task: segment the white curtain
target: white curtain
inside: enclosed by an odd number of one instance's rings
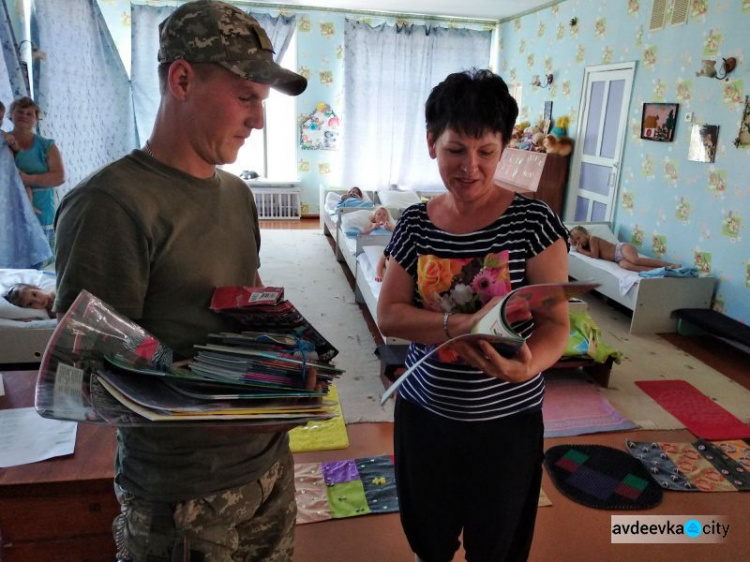
[[[6,107],[6,118],[3,129],[8,130],[12,128],[7,121],[9,106],[14,99],[28,95],[22,70],[17,51],[17,40],[14,36],[6,1],[2,0],[0,8],[0,99]]]
[[[427,151],[424,106],[430,91],[451,73],[473,68],[489,68],[493,32],[414,25],[402,26],[381,25],[374,28],[363,22],[347,19],[345,25],[345,110],[342,123],[344,148],[341,185],[356,185],[369,189],[383,189],[395,184],[402,188],[421,189],[440,189],[442,185],[435,163],[430,159]]]
[[[158,6],[131,4],[132,51],[131,68],[131,78],[138,137],[141,144],[148,138],[153,127],[160,100],[157,70],[158,38],[158,25],[175,10],[177,6]],[[257,19],[268,35],[274,47],[276,62],[280,61],[290,42],[295,28],[296,15],[272,17],[267,14],[258,14],[246,11]]]
[[[80,181],[104,165],[121,157],[136,147],[134,121],[129,81],[123,64],[96,0],[71,1],[67,0],[35,0],[35,21],[40,49],[46,54],[46,59],[39,61],[38,90],[35,95],[43,113],[39,125],[40,135],[54,139],[61,153],[66,172],[66,182],[56,190],[59,199]]]

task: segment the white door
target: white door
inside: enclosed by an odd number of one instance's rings
[[[571,168],[571,176],[565,208],[565,220],[578,222],[601,221],[613,222],[617,199],[620,165],[627,125],[628,111],[636,62],[624,63],[586,68],[583,87],[577,138]]]

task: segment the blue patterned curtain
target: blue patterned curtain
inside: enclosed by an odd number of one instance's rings
[[[374,27],[362,22],[346,18],[345,27],[345,87],[345,111],[342,126],[344,139],[343,170],[340,185],[358,185],[368,189],[382,189],[394,184],[415,189],[424,188],[439,188],[443,185],[435,164],[428,156],[424,118],[424,105],[432,88],[452,73],[473,68],[489,68],[492,32],[416,25],[396,26],[384,24]]]
[[[2,6],[0,6],[0,48],[2,52],[0,59],[0,99],[4,104],[7,110],[14,99],[27,95],[27,90],[16,48],[17,42],[14,35],[6,2],[2,0]],[[6,126],[2,129],[8,130],[13,127]]]
[[[175,10],[177,6],[158,6],[131,4],[132,53],[131,66],[131,79],[138,135],[141,145],[151,133],[160,101],[160,97],[157,72],[158,34],[158,25]],[[296,15],[272,17],[267,14],[258,14],[245,10],[256,19],[265,30],[274,46],[275,54],[274,58],[277,62],[281,60],[291,40],[295,27]]]
[[[126,72],[96,0],[35,0],[35,9],[39,48],[46,53],[46,59],[40,61],[39,86],[36,96],[43,112],[39,125],[40,134],[55,140],[61,152],[66,172],[66,183],[56,190],[59,198],[90,174],[106,164],[125,155],[137,145],[130,87]]]

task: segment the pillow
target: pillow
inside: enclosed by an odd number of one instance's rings
[[[344,231],[347,236],[356,236],[361,233],[364,228],[371,222],[372,211],[368,210],[360,210],[344,213],[341,215],[341,225]]]
[[[46,320],[50,318],[46,310],[20,307],[14,305],[4,298],[0,296],[0,318],[14,320]]]
[[[328,192],[326,196],[324,206],[326,210],[331,211],[335,210],[337,206],[341,199],[341,194],[334,192]]]
[[[594,224],[590,225],[583,225],[588,231],[591,236],[595,236],[606,241],[616,244],[620,242],[620,241],[617,237],[612,231],[608,225],[604,224]]]
[[[387,207],[404,209],[410,206],[421,202],[419,195],[413,191],[382,190],[377,193],[381,204]]]

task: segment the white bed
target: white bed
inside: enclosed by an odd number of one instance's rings
[[[40,363],[45,347],[57,323],[56,319],[47,318],[45,311],[16,307],[0,296],[0,369],[26,368]],[[55,273],[30,269],[0,269],[0,295],[4,295],[13,284],[22,283],[36,285],[45,290],[55,289]]]
[[[568,255],[568,273],[571,278],[579,280],[593,280],[602,284],[596,291],[632,311],[630,332],[634,334],[664,333],[676,331],[677,319],[671,315],[674,310],[682,308],[710,308],[717,279],[710,277],[640,277],[638,273],[625,270],[612,261],[590,258],[572,250]],[[618,241],[608,223],[571,223],[566,225],[569,229],[579,224],[587,229],[589,233],[614,243]]]
[[[373,319],[377,323],[377,304],[382,282],[375,281],[375,276],[377,264],[390,237],[386,236],[361,236],[356,239],[355,251],[356,255],[355,288],[355,301],[366,305]],[[387,337],[381,333],[383,340],[387,345],[399,345],[408,344],[408,340],[392,337]]]
[[[326,189],[321,186],[319,191],[320,195],[319,208],[319,216],[321,228],[324,234],[332,237],[336,248],[338,249],[338,226],[340,215],[348,209],[353,210],[358,210],[355,208],[339,208],[337,205],[342,195],[346,193],[348,190],[338,188]],[[370,191],[363,191],[363,198],[368,201],[372,201],[374,206],[375,194]]]

